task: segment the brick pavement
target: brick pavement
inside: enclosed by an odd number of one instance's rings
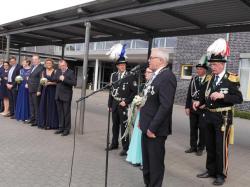
[[[63,137],[53,134],[54,130],[41,130],[16,121],[5,118],[0,115],[0,187],[67,187],[68,183],[72,151],[73,139],[73,135]],[[85,133],[83,136],[77,133],[76,154],[73,177],[72,187],[100,187],[104,186],[105,155],[106,123],[107,118],[106,103],[107,97],[106,93],[101,93],[89,99],[86,106],[87,109],[85,117]],[[187,186],[198,187],[210,187],[213,179],[199,179],[194,176],[203,170],[205,163],[205,155],[198,157],[193,154],[184,154],[184,150],[188,147],[189,138],[188,123],[187,117],[184,114],[182,107],[174,106],[174,114],[173,135],[168,138],[166,145],[166,174],[163,186],[174,187],[183,187]],[[230,160],[230,167],[228,179],[224,187],[238,187],[249,186],[250,182],[250,168],[249,164],[250,158],[250,147],[247,139],[250,132],[249,120],[236,120],[240,127],[236,134],[236,144],[231,151],[234,153]],[[110,152],[109,181],[108,186],[113,187],[144,187],[140,170],[125,162],[125,158],[120,158],[119,150]],[[75,97],[78,98],[80,91],[75,89]],[[75,106],[74,104],[72,114],[72,121],[74,117]]]

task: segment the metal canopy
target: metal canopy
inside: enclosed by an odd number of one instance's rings
[[[72,43],[79,43],[84,42],[84,38],[85,28],[84,23],[89,20],[92,24],[90,42],[116,40],[139,39],[147,40],[157,37],[217,33],[230,32],[237,32],[250,31],[250,2],[247,0],[157,0],[98,0],[97,1],[68,8],[35,16],[1,25],[0,26],[0,36],[4,37],[11,34],[11,48],[17,48],[29,46],[52,45],[62,45]],[[1,48],[6,46],[6,39],[2,38]]]

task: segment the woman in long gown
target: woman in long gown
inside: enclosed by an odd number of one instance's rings
[[[39,128],[50,129],[58,129],[59,127],[58,116],[56,102],[55,100],[56,82],[53,81],[54,75],[56,70],[54,68],[54,62],[53,60],[49,58],[45,60],[45,67],[46,69],[42,72],[41,77],[41,83],[39,88],[39,92],[41,95],[41,99],[39,109],[38,129]],[[45,81],[42,80],[47,80]]]
[[[136,166],[138,166],[142,165],[142,156],[141,139],[141,135],[142,133],[139,127],[140,110],[140,106],[139,105],[138,109],[133,131],[129,147],[129,149],[127,152],[127,156],[126,161],[127,161]],[[143,90],[143,95],[146,94],[147,87],[150,85],[152,78],[153,71],[151,69],[147,68],[145,72],[145,78],[147,82],[146,83]]]
[[[27,83],[27,81],[31,72],[31,68],[30,65],[31,61],[27,59],[24,59],[22,62],[22,67],[23,67],[20,71],[20,75],[22,78],[22,82],[21,80],[18,84],[18,92],[16,104],[15,115],[16,120],[24,121],[29,119],[30,117],[29,97],[29,93]]]
[[[0,80],[1,87],[0,89],[2,100],[3,98],[4,107],[4,111],[1,113],[0,114],[4,116],[8,116],[10,114],[9,107],[9,102],[7,88],[6,84],[8,83],[8,74],[10,66],[8,61],[6,61],[3,63],[4,71],[1,76],[0,78],[1,82]]]

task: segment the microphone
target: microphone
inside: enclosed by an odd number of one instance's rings
[[[136,66],[129,71],[132,72],[137,72],[139,70],[143,70],[147,68],[148,66],[148,65],[146,62],[145,64],[141,64]]]

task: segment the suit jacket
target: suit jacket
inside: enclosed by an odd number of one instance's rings
[[[157,136],[166,136],[172,133],[172,115],[174,100],[176,89],[177,83],[175,75],[167,68],[163,68],[155,78],[148,89],[147,94],[147,99],[144,106],[140,109],[140,122],[139,122],[142,132],[146,134],[148,129],[152,132]]]
[[[114,84],[111,89],[111,94],[109,95],[108,106],[110,109],[111,107],[113,112],[116,111],[116,110],[119,105],[119,103],[122,101],[118,101],[117,98],[122,98],[122,100],[126,103],[126,107],[127,106],[132,102],[134,97],[137,93],[137,83],[135,79],[135,76],[130,76],[120,81],[122,82],[116,83]],[[111,76],[110,81],[113,82],[117,81],[119,76],[118,72],[114,72]],[[126,71],[124,76],[130,74],[127,72]],[[114,98],[114,95],[116,95],[116,98]]]
[[[41,74],[44,69],[44,66],[41,64],[39,64],[33,72],[31,69],[32,72],[29,77],[27,82],[28,84],[29,91],[30,93],[34,93],[38,92],[38,90],[40,83],[40,78]]]
[[[73,86],[77,85],[76,84],[76,79],[74,73],[71,69],[68,69],[62,74],[62,72],[59,68],[55,73],[54,79],[57,83],[56,87],[56,91],[55,98],[56,100],[67,101],[71,102],[72,98],[73,90]],[[58,78],[62,75],[65,75],[64,76],[64,80],[62,81]]]
[[[16,75],[17,77],[20,73],[20,69],[23,67],[21,65],[17,64],[12,74],[11,80],[13,81],[9,84],[12,84],[13,86],[13,88],[12,89],[17,87],[17,83],[15,81]],[[10,74],[10,71],[9,72]]]
[[[0,77],[4,72],[3,64],[0,69]]]

